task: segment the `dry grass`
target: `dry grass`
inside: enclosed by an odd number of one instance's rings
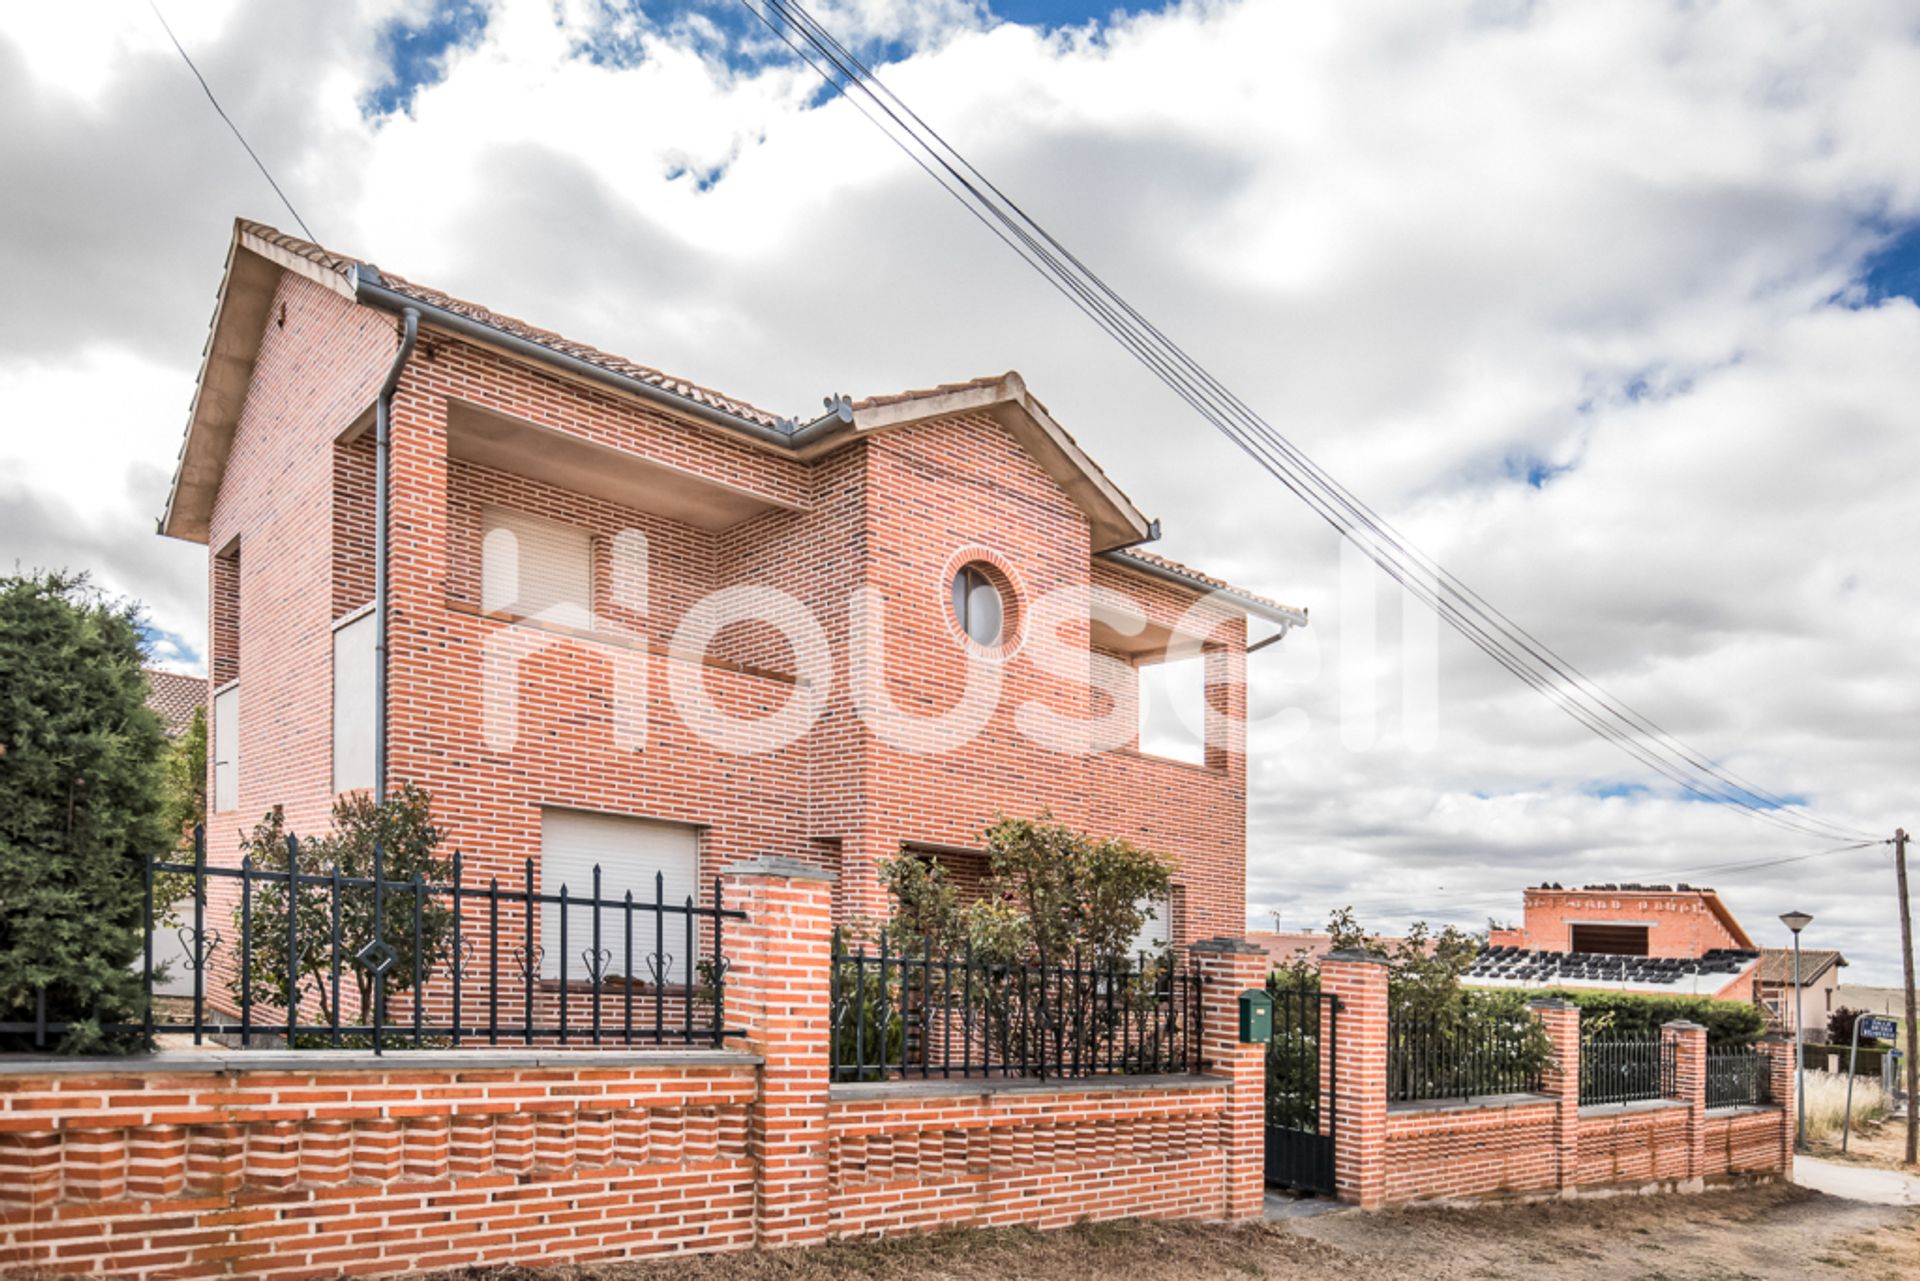
[[[1838,1136],[1847,1110],[1847,1075],[1811,1070],[1805,1074],[1805,1108],[1807,1137],[1812,1142]],[[1879,1083],[1869,1078],[1857,1077],[1853,1080],[1852,1119],[1855,1127],[1876,1123],[1887,1115],[1890,1109],[1890,1101]]]

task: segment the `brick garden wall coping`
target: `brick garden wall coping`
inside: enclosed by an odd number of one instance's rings
[[[1497,1095],[1479,1096],[1469,1099],[1428,1099],[1390,1102],[1388,1108],[1389,1115],[1397,1115],[1444,1112],[1490,1111],[1557,1103],[1554,1095],[1524,1092]]]
[[[419,1070],[518,1070],[609,1067],[758,1067],[762,1058],[750,1053],[704,1049],[678,1050],[488,1049],[405,1051],[382,1055],[357,1050],[277,1051],[183,1051],[117,1058],[80,1058],[45,1056],[0,1056],[0,1076],[96,1076],[259,1071],[324,1073],[342,1071],[401,1072]]]
[[[861,1101],[984,1096],[998,1094],[1077,1094],[1165,1090],[1223,1090],[1227,1084],[1221,1077],[1198,1074],[1163,1074],[1135,1076],[1038,1081],[1013,1079],[999,1080],[939,1080],[836,1083],[830,1087],[829,1096],[833,1101]]]

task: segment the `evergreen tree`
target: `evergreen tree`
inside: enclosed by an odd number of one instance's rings
[[[172,839],[162,816],[162,757],[166,746],[160,720],[147,706],[139,607],[105,598],[80,576],[54,573],[0,578],[0,1021],[33,1021],[37,994],[44,989],[47,1019],[73,1025],[56,1047],[70,1053],[136,1048],[128,1038],[108,1038],[101,1024],[136,1020],[142,1014],[142,986],[135,965],[142,954],[143,860],[167,849]],[[26,1048],[30,1037],[0,1038],[7,1048]]]

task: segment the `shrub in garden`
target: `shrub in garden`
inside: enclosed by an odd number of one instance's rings
[[[338,903],[341,966],[351,984],[335,1010],[332,980],[334,899],[330,884],[302,884],[294,901],[296,944],[291,974],[286,945],[289,901],[285,884],[261,882],[253,890],[251,979],[253,1000],[288,1008],[290,987],[322,1023],[338,1020],[349,1027],[372,1023],[375,990],[372,972],[352,959],[378,938],[392,951],[394,960],[385,974],[383,1000],[412,990],[415,966],[415,893],[390,884],[377,916],[371,887],[342,887]],[[385,882],[434,881],[445,874],[438,850],[446,835],[432,823],[430,794],[408,783],[394,790],[383,804],[364,793],[346,794],[333,805],[331,832],[298,841],[299,872],[324,875],[336,869],[343,879],[372,880],[376,842],[381,843]],[[445,896],[420,895],[418,964],[425,983],[451,958],[456,921]],[[257,870],[285,872],[292,838],[277,810],[265,816],[242,843],[242,852]],[[238,967],[228,981],[236,1004],[242,995]],[[240,908],[235,908],[235,937],[240,937]]]
[[[46,574],[0,578],[0,906],[0,1020],[33,1021],[38,995],[44,991],[47,1019],[73,1025],[56,1048],[68,1053],[137,1049],[133,1040],[105,1035],[101,1024],[136,1020],[143,1012],[141,979],[133,967],[143,953],[144,862],[171,843],[162,818],[160,761],[166,744],[160,721],[147,707],[139,606],[107,599],[89,587],[84,577]],[[21,1049],[21,1037],[0,1042]]]
[[[1685,995],[1655,995],[1598,990],[1557,988],[1520,992],[1521,999],[1560,998],[1581,1009],[1583,1034],[1622,1038],[1658,1038],[1662,1024],[1676,1020],[1694,1021],[1706,1027],[1708,1044],[1719,1046],[1751,1045],[1766,1030],[1765,1012],[1750,1002]]]

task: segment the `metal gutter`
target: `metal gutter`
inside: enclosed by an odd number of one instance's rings
[[[403,333],[400,345],[376,400],[375,621],[374,742],[374,796],[382,803],[387,797],[388,655],[390,573],[391,402],[405,365],[416,345],[421,312],[411,305],[402,310]]]
[[[1307,625],[1308,617],[1305,611],[1273,606],[1236,589],[1225,587],[1168,567],[1125,555],[1120,548],[1096,553],[1099,558],[1153,578],[1207,594],[1222,596],[1233,601],[1249,614],[1292,628]]]
[[[426,324],[492,345],[653,402],[676,413],[688,415],[763,444],[793,450],[795,434],[707,405],[671,390],[613,370],[389,288],[381,282],[376,268],[361,266],[356,273],[355,301],[402,314],[413,309]]]

